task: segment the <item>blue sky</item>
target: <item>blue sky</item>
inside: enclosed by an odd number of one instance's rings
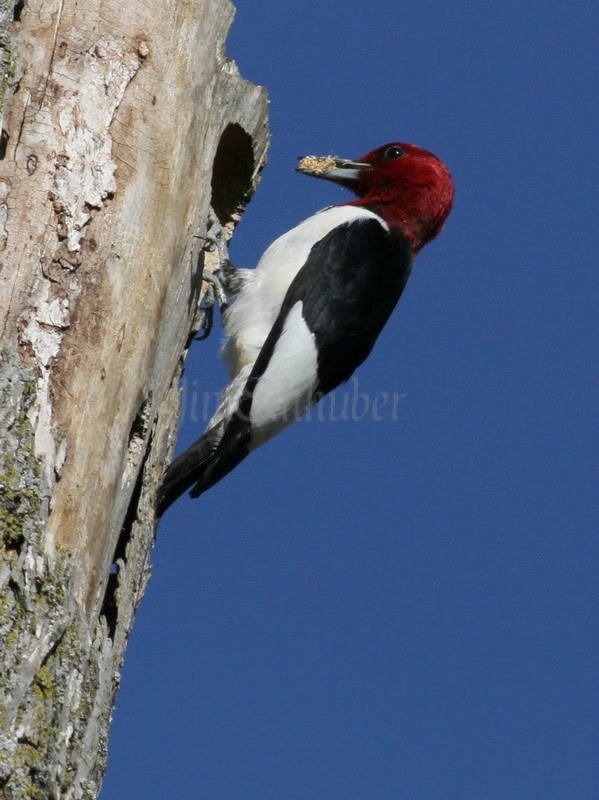
[[[432,150],[447,162],[456,183],[456,205],[441,237],[422,251],[400,304],[355,383],[343,389],[369,397],[398,394],[397,412],[377,421],[370,410],[361,421],[303,420],[256,453],[199,501],[181,500],[163,521],[153,556],[154,574],[131,636],[115,716],[102,800],[567,800],[597,800],[599,788],[596,766],[599,695],[596,678],[598,593],[596,455],[593,450],[598,385],[593,351],[597,333],[597,57],[592,35],[598,21],[592,3],[338,2],[275,3],[258,0],[239,6],[227,48],[245,77],[269,88],[273,145],[261,185],[236,233],[231,252],[235,264],[253,266],[271,240],[322,206],[348,199],[337,187],[295,174],[296,156],[311,153],[356,157],[390,140],[409,141]],[[221,387],[226,375],[217,358],[219,330],[194,347],[187,364],[188,387],[200,397]],[[187,408],[179,449],[197,438],[202,428]]]

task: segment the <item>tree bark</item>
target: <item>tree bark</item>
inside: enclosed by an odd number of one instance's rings
[[[0,798],[96,798],[105,766],[108,729],[127,637],[150,574],[149,554],[154,538],[153,498],[173,446],[178,422],[178,380],[202,291],[202,268],[215,269],[220,256],[203,246],[211,212],[215,222],[210,234],[227,239],[254,189],[265,158],[268,137],[265,91],[243,80],[224,54],[224,40],[234,12],[229,0],[19,0],[16,4],[0,1],[0,31],[4,79],[0,100],[4,105],[0,167]]]

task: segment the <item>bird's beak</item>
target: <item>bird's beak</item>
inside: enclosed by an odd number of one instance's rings
[[[344,184],[359,180],[362,176],[363,171],[371,166],[370,164],[352,161],[331,156],[320,157],[314,156],[301,157],[296,171],[303,174],[339,183]]]

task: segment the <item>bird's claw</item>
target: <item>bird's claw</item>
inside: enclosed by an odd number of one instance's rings
[[[201,250],[206,253],[211,253],[218,252],[220,264],[228,262],[228,251],[225,231],[216,214],[210,206],[205,234],[195,233],[194,238],[204,241]]]
[[[201,248],[201,252],[207,252],[212,253],[216,251],[219,245],[219,240],[216,234],[212,235],[208,232],[204,235],[197,233],[193,234],[193,238],[203,241],[203,244]]]
[[[217,275],[205,271],[201,279],[208,285],[201,304],[198,310],[202,314],[201,322],[198,328],[198,333],[194,336],[194,340],[199,341],[205,340],[210,334],[213,326],[214,318],[214,307],[217,303],[222,313],[228,306],[228,302],[226,294],[221,281]]]
[[[214,318],[214,306],[217,302],[221,312],[225,310],[228,302],[227,295],[222,282],[214,273],[229,262],[225,232],[215,212],[210,207],[205,234],[195,233],[194,238],[202,242],[201,249],[202,253],[210,254],[210,258],[205,260],[208,262],[210,271],[204,268],[202,279],[207,286],[201,303],[196,314],[200,321],[196,328],[198,332],[194,339],[203,340],[209,336],[213,326]]]
[[[210,293],[212,297],[212,305],[217,302],[221,311],[225,311],[228,304],[227,296],[222,282],[219,276],[213,273],[207,272],[203,273],[202,280],[209,285],[206,294]]]

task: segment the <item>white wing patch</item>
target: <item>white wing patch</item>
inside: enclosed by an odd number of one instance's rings
[[[258,447],[300,417],[313,403],[312,398],[317,385],[317,352],[315,338],[307,326],[302,315],[302,302],[297,302],[291,309],[287,316],[283,330],[277,342],[266,371],[257,382],[253,397],[250,415],[252,429],[250,449]]]

